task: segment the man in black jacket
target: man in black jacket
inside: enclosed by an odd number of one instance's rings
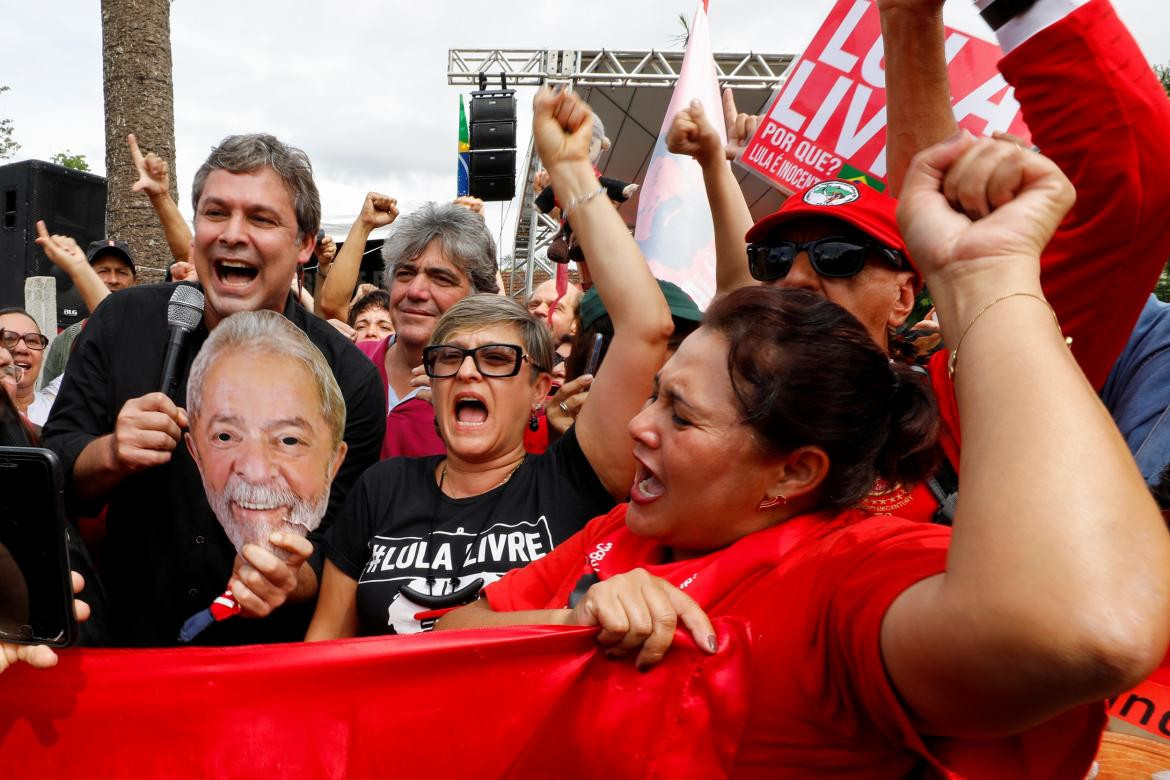
[[[194,178],[195,227],[190,253],[206,300],[202,322],[190,335],[180,360],[175,397],[157,393],[167,341],[167,304],[174,285],[144,285],[114,294],[92,315],[69,362],[59,397],[44,430],[44,443],[58,454],[68,478],[68,498],[75,513],[92,513],[106,502],[108,535],[103,550],[102,572],[110,601],[117,645],[173,645],[184,620],[207,605],[231,578],[246,615],[264,620],[233,620],[214,626],[199,637],[201,643],[226,644],[297,640],[303,635],[318,587],[320,558],[314,551],[303,564],[299,555],[286,562],[260,548],[250,558],[238,557],[209,507],[197,469],[186,448],[177,446],[187,425],[185,387],[193,358],[211,330],[230,313],[268,309],[281,313],[306,334],[327,359],[346,401],[348,455],[335,480],[322,530],[326,529],[357,477],[376,460],[384,431],[385,401],[374,366],[329,324],[313,316],[292,299],[288,287],[298,266],[312,256],[320,218],[320,202],[308,156],[268,135],[230,136],[214,150]]]

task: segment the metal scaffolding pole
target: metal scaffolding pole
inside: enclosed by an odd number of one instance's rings
[[[684,55],[683,51],[554,50],[536,49],[450,49],[448,55],[448,85],[478,87],[481,73],[491,79],[503,74],[510,86],[536,86],[549,82],[569,84],[590,99],[596,96],[595,110],[604,118],[613,146],[606,158],[612,166],[604,174],[635,182],[647,163],[665,104],[663,92],[676,86]],[[552,276],[556,267],[542,254],[561,226],[535,207],[532,184],[540,165],[530,142],[518,185],[520,194],[513,237],[510,289],[515,293],[516,262],[524,262],[524,294],[531,294],[536,268]],[[780,86],[793,55],[750,53],[714,53],[714,59],[720,85],[734,88],[741,110],[760,113],[772,93]],[[633,223],[633,202],[623,212],[628,225]],[[621,149],[622,163],[613,163]]]

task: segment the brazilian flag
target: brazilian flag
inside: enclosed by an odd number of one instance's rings
[[[837,177],[837,178],[849,181],[863,183],[869,186],[879,192],[883,192],[886,188],[886,183],[882,180],[873,176],[862,170],[844,163]]]
[[[463,95],[460,95],[459,102],[458,162],[457,173],[457,196],[464,196],[469,194],[469,170],[470,154],[469,135],[464,105]]]

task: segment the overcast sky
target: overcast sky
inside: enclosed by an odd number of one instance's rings
[[[690,18],[695,6],[691,0],[593,0],[589,3],[432,0],[428,2],[261,0],[173,0],[172,31],[178,181],[183,213],[190,218],[189,185],[195,168],[222,137],[233,132],[266,131],[304,148],[313,159],[326,222],[348,224],[371,188],[398,197],[404,205],[454,196],[458,88],[446,84],[447,53],[449,48],[678,49],[679,13]],[[14,159],[46,158],[65,149],[84,154],[95,172],[104,173],[100,0],[0,0],[0,49],[4,54],[0,83],[12,89],[0,97],[0,117],[11,117],[21,149]],[[710,24],[714,51],[800,53],[827,13],[833,0],[710,0]],[[1113,0],[1151,63],[1170,63],[1170,7],[1165,0]],[[968,1],[953,0],[945,6],[948,25],[989,37]],[[488,217],[494,231],[502,225],[502,206],[491,205]],[[532,90],[520,90],[522,122]]]

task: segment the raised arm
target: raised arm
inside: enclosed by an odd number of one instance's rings
[[[716,251],[716,295],[723,295],[741,287],[757,284],[749,274],[744,236],[753,223],[747,203],[726,157],[725,148],[716,130],[706,118],[701,103],[692,100],[692,104],[674,116],[667,138],[667,149],[673,153],[690,155],[701,167],[714,227]],[[738,114],[729,88],[724,93],[724,111],[729,133],[746,133],[745,121],[752,118]]]
[[[884,46],[887,110],[887,164],[890,193],[897,198],[908,165],[916,153],[951,136],[957,129],[952,109],[948,74],[944,51],[943,0],[878,0]]]
[[[1011,734],[1082,703],[1099,700],[1139,682],[1162,659],[1170,632],[1170,537],[1120,435],[1068,350],[1039,284],[1039,255],[1075,197],[1068,181],[1052,162],[1032,152],[965,135],[919,154],[908,172],[899,211],[901,230],[934,295],[944,339],[957,355],[954,378],[963,431],[962,486],[945,573],[913,585],[895,600],[882,623],[881,648],[891,680],[925,734]],[[984,154],[998,161],[978,198],[964,186]]]
[[[371,191],[366,197],[360,213],[351,228],[341,248],[332,262],[327,275],[316,296],[315,313],[326,319],[347,320],[349,299],[358,281],[362,257],[369,234],[376,228],[391,224],[399,214],[396,199]]]
[[[636,469],[627,426],[651,392],[654,375],[664,361],[673,324],[666,302],[629,230],[600,185],[589,159],[592,114],[585,102],[571,92],[541,88],[534,99],[533,135],[539,155],[550,175],[557,196],[588,261],[593,282],[613,322],[615,335],[601,368],[590,389],[590,399],[577,419],[576,430],[581,448],[606,488],[618,499],[627,496]]]
[[[182,216],[176,203],[171,198],[169,192],[169,168],[167,162],[152,152],[144,156],[141,152],[134,134],[128,134],[127,139],[132,159],[140,177],[131,188],[133,192],[142,192],[147,195],[160,222],[171,253],[176,262],[186,262],[189,258],[192,233]]]
[[[94,311],[99,303],[109,294],[108,288],[87,260],[85,254],[72,237],[60,235],[49,235],[44,221],[38,221],[36,225],[38,236],[36,241],[50,261],[67,273],[80,295],[84,304],[90,312]]]
[[[1035,144],[1069,176],[1079,197],[1041,257],[1041,279],[1044,291],[1072,340],[1073,353],[1094,388],[1100,388],[1123,347],[1170,251],[1170,158],[1165,153],[1165,140],[1170,134],[1170,104],[1143,55],[1107,0],[1036,0],[1030,11],[1003,24],[995,33],[1005,53],[999,68],[1015,92]],[[916,151],[949,135],[953,125],[945,83],[941,0],[880,0],[886,55],[890,183],[896,188],[904,165]]]

